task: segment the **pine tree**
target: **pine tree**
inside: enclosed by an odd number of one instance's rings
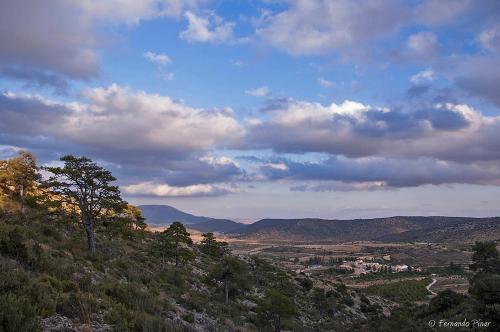
[[[182,247],[182,244],[188,245],[192,245],[192,241],[189,234],[183,224],[179,222],[174,222],[163,232],[164,240],[169,243],[173,250],[173,255],[175,259],[175,266],[177,267],[181,259],[185,260],[190,259],[192,255],[191,251]],[[170,246],[167,243],[166,247]]]
[[[208,255],[215,257],[221,257],[228,252],[228,246],[227,242],[217,241],[213,233],[208,232],[202,234],[203,239],[200,243],[200,248],[202,252]]]
[[[53,174],[48,180],[44,182],[44,186],[62,202],[68,205],[76,207],[79,211],[81,222],[86,232],[87,236],[88,248],[93,253],[96,249],[96,244],[94,232],[94,227],[100,216],[110,211],[121,211],[127,204],[121,199],[118,187],[110,184],[116,180],[109,171],[99,166],[91,160],[85,157],[76,157],[69,155],[61,158],[64,163],[64,167],[46,167],[44,169]]]

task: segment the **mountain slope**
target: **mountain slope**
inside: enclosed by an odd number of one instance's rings
[[[229,232],[239,228],[243,225],[242,224],[226,219],[218,219],[200,216],[196,216],[179,210],[173,207],[166,205],[141,205],[140,208],[144,217],[145,217],[147,223],[154,226],[167,225],[175,221],[179,221],[190,226],[189,228],[205,232]]]
[[[171,206],[165,205],[140,205],[139,207],[148,224],[158,225],[169,224],[175,221],[178,221],[189,224],[206,222],[212,219],[212,218],[197,216],[187,213],[181,211]]]
[[[394,241],[464,241],[468,242],[487,239],[491,240],[500,239],[500,218],[437,217],[403,216],[385,218],[346,220],[304,219],[264,219],[252,224],[244,226],[233,231],[233,233],[249,238],[264,240],[326,241],[339,242],[365,240]]]

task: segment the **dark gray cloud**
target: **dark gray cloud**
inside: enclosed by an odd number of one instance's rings
[[[408,87],[407,93],[408,97],[412,98],[417,97],[421,97],[427,93],[428,93],[430,89],[430,85],[424,84],[419,84],[415,85],[411,85],[409,89]]]
[[[12,79],[24,81],[27,88],[48,88],[52,89],[54,93],[64,95],[68,93],[69,85],[68,81],[60,75],[52,73],[15,66],[10,66],[8,67],[0,67],[0,77],[4,77]]]
[[[388,187],[411,187],[429,184],[438,185],[452,183],[470,183],[477,184],[498,183],[500,179],[500,167],[495,163],[477,163],[463,164],[442,161],[430,158],[406,159],[382,158],[368,158],[354,159],[342,157],[332,157],[324,161],[316,163],[310,162],[298,162],[285,159],[276,159],[260,166],[261,173],[268,179],[273,180],[286,179],[300,181],[336,181],[359,186],[363,189],[368,189]],[[337,183],[332,184],[327,182],[323,184],[311,186],[306,185],[292,188],[296,190],[313,190],[317,191],[336,190],[343,188]]]
[[[493,56],[477,56],[463,59],[463,60],[457,63],[457,67],[451,74],[456,84],[471,95],[481,97],[500,107],[500,95],[498,86],[498,82],[500,82],[500,54]]]
[[[470,125],[470,121],[461,113],[456,112],[448,109],[438,108],[440,109],[424,110],[420,110],[415,113],[415,119],[420,120],[425,120],[429,121],[434,129],[444,131],[455,131],[463,129]]]
[[[35,136],[51,136],[58,131],[61,121],[69,114],[69,110],[66,106],[58,104],[49,104],[37,97],[30,97],[18,96],[8,93],[0,93],[0,113],[2,121],[0,123],[0,132],[3,134],[17,135],[26,137]]]

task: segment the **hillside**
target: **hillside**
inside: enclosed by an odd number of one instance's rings
[[[0,331],[204,331],[208,330],[227,331],[270,331],[274,321],[269,319],[266,313],[274,310],[265,300],[271,295],[290,307],[281,323],[287,330],[357,330],[353,324],[368,324],[380,318],[380,309],[374,304],[371,316],[361,313],[361,295],[356,291],[348,292],[343,284],[331,284],[327,299],[333,316],[321,317],[315,306],[317,294],[310,291],[311,287],[302,286],[307,277],[290,274],[256,257],[231,258],[232,278],[228,304],[224,304],[224,288],[217,276],[225,258],[206,254],[199,245],[189,245],[191,255],[177,267],[170,261],[166,263],[155,252],[157,237],[155,233],[131,228],[127,225],[103,224],[96,229],[97,253],[87,251],[84,231],[70,216],[38,210],[11,213],[0,208],[0,288],[4,296],[0,297]]]
[[[308,219],[264,219],[249,225],[245,225],[232,232],[246,238],[265,240],[324,241],[340,242],[365,240],[386,241],[429,241],[452,242],[473,242],[479,240],[495,240],[500,239],[500,218],[443,217],[439,216],[428,217],[412,216],[395,216],[397,217],[366,219],[342,220]]]

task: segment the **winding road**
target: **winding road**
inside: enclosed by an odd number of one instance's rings
[[[432,281],[428,286],[427,284],[426,289],[432,294],[430,295],[434,296],[438,294],[434,292],[430,289],[437,281],[436,279],[432,279]]]

